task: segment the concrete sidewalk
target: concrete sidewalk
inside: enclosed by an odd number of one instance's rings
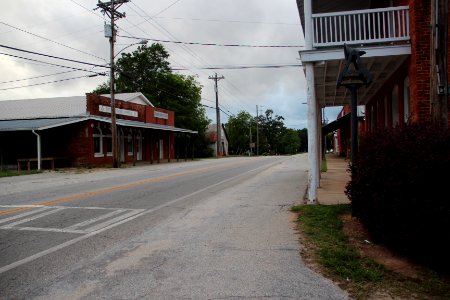
[[[328,154],[326,155],[328,169],[327,172],[322,172],[321,175],[320,186],[318,189],[318,203],[326,205],[340,204],[351,203],[347,197],[344,192],[346,185],[350,179],[350,174],[348,170],[349,166],[349,160],[347,160],[334,154]]]

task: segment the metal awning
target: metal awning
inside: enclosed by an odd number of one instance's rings
[[[150,129],[175,132],[186,133],[196,134],[199,132],[187,129],[179,128],[172,126],[163,125],[157,124],[147,123],[135,121],[120,119],[116,119],[116,124],[119,126],[134,127],[139,128]],[[111,119],[103,117],[91,116],[89,119],[95,120],[103,122],[111,123]]]
[[[11,131],[21,131],[44,130],[67,125],[89,120],[95,120],[108,123],[112,123],[110,118],[91,116],[87,116],[85,117],[59,118],[29,119],[11,120],[0,120],[0,132]],[[191,130],[164,125],[147,123],[127,120],[117,119],[116,124],[119,126],[133,127],[150,129],[175,132],[196,134],[199,132]]]
[[[86,117],[79,118],[55,118],[33,119],[7,120],[0,120],[0,131],[20,131],[43,130],[63,126],[84,121],[90,119]]]

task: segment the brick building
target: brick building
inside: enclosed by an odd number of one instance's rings
[[[360,60],[374,77],[370,86],[360,88],[358,92],[358,105],[365,105],[365,130],[370,131],[401,126],[409,122],[416,123],[425,123],[430,121],[449,126],[448,95],[448,47],[449,43],[448,12],[444,8],[448,4],[448,0],[332,0],[297,0],[301,20],[305,36],[305,49],[300,52],[300,57],[304,66],[307,84],[309,157],[310,165],[308,199],[312,202],[317,201],[317,188],[320,184],[321,136],[320,124],[321,116],[321,108],[331,106],[345,106],[350,104],[351,93],[344,87],[336,88],[336,82],[345,65],[343,48],[344,44],[365,52]]]
[[[2,167],[12,168],[16,166],[20,168],[22,164],[37,164],[38,158],[43,165],[70,166],[89,166],[112,165],[111,109],[109,95],[88,94],[84,96],[0,101],[0,154]],[[116,120],[118,136],[119,156],[120,161],[124,163],[133,163],[139,161],[158,162],[162,160],[169,161],[175,157],[174,133],[195,134],[195,131],[174,127],[174,112],[154,107],[150,101],[141,93],[116,94]]]

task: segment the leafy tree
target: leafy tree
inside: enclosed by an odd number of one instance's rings
[[[251,123],[253,123],[252,126],[255,126],[254,119],[249,113],[244,111],[240,111],[236,116],[231,116],[226,124],[226,128],[230,141],[229,147],[231,151],[236,154],[241,154],[249,149],[249,145],[250,139],[249,134]],[[254,132],[252,127],[252,133]]]
[[[281,136],[280,145],[280,152],[284,154],[294,154],[298,152],[299,152],[301,144],[300,138],[298,135],[296,130],[287,128],[289,129],[284,130]]]
[[[284,118],[277,115],[273,116],[273,109],[267,109],[264,115],[259,116],[259,125],[262,131],[267,142],[262,145],[260,144],[262,150],[266,152],[271,154],[275,154],[279,153],[280,139],[282,134],[285,129],[284,122]]]
[[[200,149],[207,146],[206,131],[207,126],[210,122],[206,116],[206,113],[201,104],[201,85],[197,82],[193,76],[189,76],[173,73],[168,62],[169,54],[162,45],[158,43],[140,46],[133,53],[123,53],[116,63],[116,78],[115,78],[117,93],[140,92],[144,94],[155,106],[166,109],[171,110],[175,112],[175,126],[198,131],[199,133],[195,138],[194,144]],[[109,83],[106,82],[98,86],[93,92],[98,94],[110,93]]]
[[[308,152],[308,133],[306,128],[301,129],[297,130],[297,133],[300,139],[301,143],[299,150],[299,152]]]

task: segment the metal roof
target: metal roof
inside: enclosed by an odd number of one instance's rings
[[[87,116],[80,118],[54,118],[32,119],[10,120],[0,120],[0,131],[20,131],[43,130],[58,127],[75,123],[88,120]]]
[[[0,120],[0,132],[5,131],[20,131],[43,130],[67,125],[88,120],[95,120],[108,123],[112,123],[110,118],[91,116],[85,116],[87,117],[61,118],[26,119],[14,120]],[[199,132],[191,130],[164,125],[147,123],[120,119],[117,119],[116,124],[119,126],[133,127],[176,132],[197,134]]]
[[[76,117],[87,116],[87,100],[86,95],[82,96],[61,97],[47,98],[26,99],[16,100],[4,100],[0,101],[0,120],[36,119],[45,119],[71,117]],[[155,106],[141,93],[120,93],[115,95],[115,99],[135,103],[143,105]],[[108,98],[109,98],[109,95],[101,95]]]
[[[71,97],[41,98],[34,99],[12,100],[0,101],[0,120],[31,119],[55,118],[64,117],[70,117],[86,115],[86,96],[75,96]]]

